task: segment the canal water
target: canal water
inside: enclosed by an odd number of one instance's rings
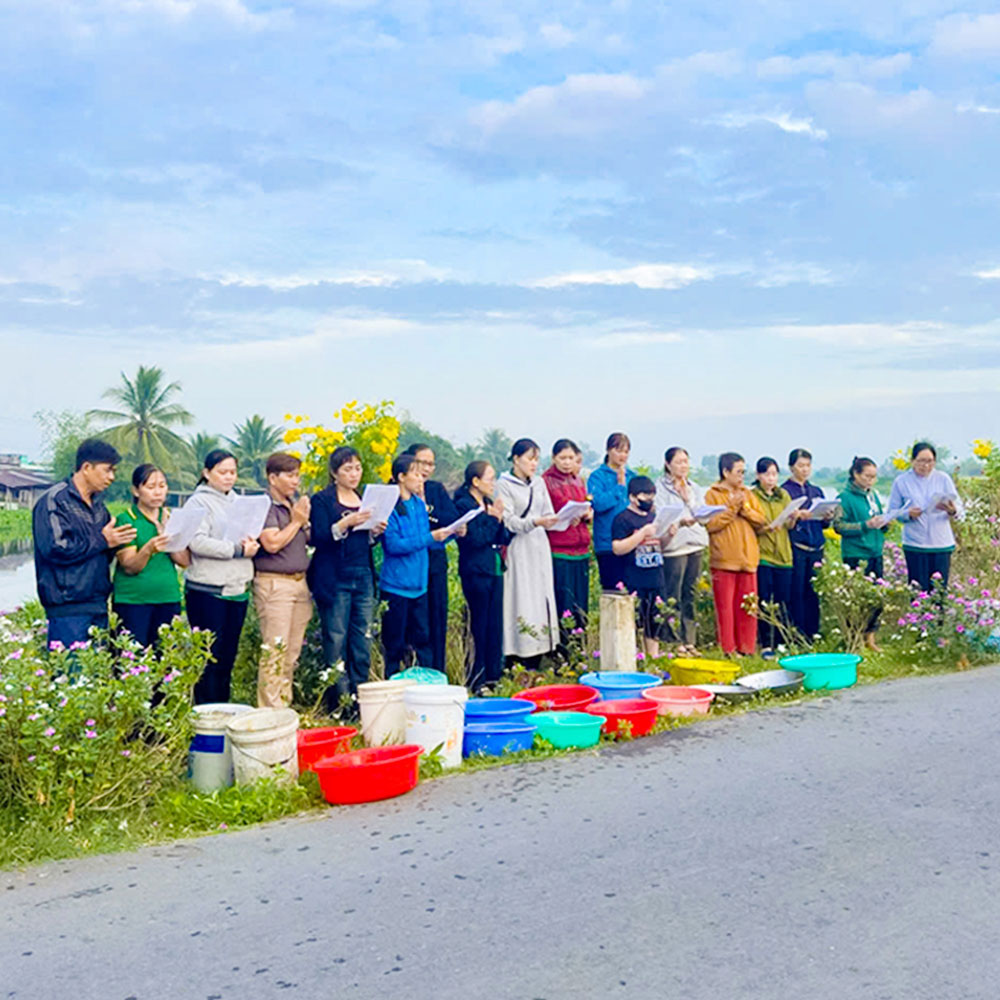
[[[32,541],[28,538],[4,543],[0,543],[0,613],[13,609],[34,598],[36,594]]]

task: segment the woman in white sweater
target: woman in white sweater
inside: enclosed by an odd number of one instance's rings
[[[536,475],[540,452],[539,446],[531,439],[519,439],[511,448],[512,471],[501,475],[496,488],[496,496],[503,501],[503,522],[513,536],[507,550],[507,570],[503,595],[504,655],[532,668],[538,668],[542,655],[554,651],[559,639],[558,621],[553,581],[552,558],[546,530],[557,522],[549,493],[542,478]]]

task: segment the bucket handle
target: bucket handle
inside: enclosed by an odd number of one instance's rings
[[[286,768],[289,763],[297,756],[297,750],[288,757],[281,761],[271,762],[263,760],[258,756],[253,753],[247,748],[243,746],[238,746],[239,752],[266,767],[281,767]]]

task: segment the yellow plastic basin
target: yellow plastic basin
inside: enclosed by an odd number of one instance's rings
[[[714,683],[731,684],[741,670],[740,665],[728,661],[697,658],[677,658],[669,662],[670,683],[674,685],[684,685]]]

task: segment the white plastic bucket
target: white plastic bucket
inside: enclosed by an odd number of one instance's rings
[[[429,752],[439,747],[444,767],[456,767],[461,765],[465,709],[468,693],[464,687],[455,685],[416,685],[406,689],[403,694],[406,720],[406,743],[419,745]]]
[[[231,786],[234,780],[231,746],[227,731],[228,724],[233,718],[252,710],[252,706],[233,703],[209,703],[194,706],[194,736],[190,745],[188,777],[200,792],[209,793]]]
[[[406,742],[406,717],[403,699],[403,691],[417,683],[410,679],[391,680],[366,682],[358,685],[357,695],[360,713],[361,731],[366,746],[398,745]]]
[[[278,767],[283,770],[282,779],[292,784],[298,779],[297,734],[300,716],[292,709],[258,708],[232,719],[228,728],[231,743],[235,781],[242,786],[264,777],[275,777]]]

